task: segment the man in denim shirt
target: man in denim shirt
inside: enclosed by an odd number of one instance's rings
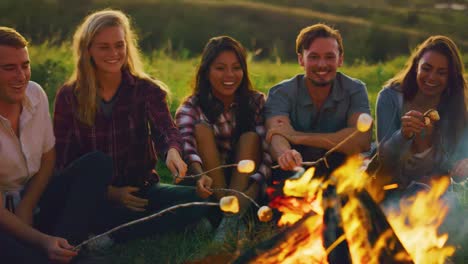
[[[304,68],[304,73],[282,82],[270,89],[265,107],[266,125],[268,131],[267,138],[271,143],[271,152],[273,159],[277,161],[282,170],[288,171],[301,164],[302,160],[313,161],[323,156],[326,152],[355,131],[357,119],[361,113],[371,113],[365,84],[358,80],[349,77],[336,71],[343,63],[343,48],[342,39],[338,31],[323,24],[315,24],[301,30],[296,41],[296,50],[299,64]],[[358,134],[337,149],[328,159],[331,168],[319,167],[317,173],[327,173],[340,165],[346,156],[368,150],[370,146],[371,134],[367,132]]]

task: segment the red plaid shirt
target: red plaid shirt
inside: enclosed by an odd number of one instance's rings
[[[213,125],[211,124],[199,106],[195,103],[194,96],[191,96],[179,107],[176,113],[176,121],[183,139],[184,159],[188,164],[195,162],[203,163],[198,153],[194,132],[196,124],[203,122],[211,125],[215,134],[215,138],[222,160],[226,162],[230,153],[233,148],[231,139],[236,124],[233,116],[235,105],[234,103],[228,111],[221,114]],[[258,107],[255,112],[255,120],[256,124],[255,129],[256,133],[262,138],[262,147],[263,149],[262,162],[255,173],[249,177],[262,184],[267,180],[269,180],[271,175],[271,165],[272,161],[268,149],[268,145],[265,140],[265,131],[263,113],[263,107],[265,103],[265,99],[263,94],[257,93],[254,98]]]
[[[60,170],[84,154],[95,151],[101,151],[112,157],[114,170],[112,184],[117,186],[136,185],[141,184],[143,177],[149,176],[156,163],[147,160],[147,145],[148,133],[145,121],[145,112],[153,127],[153,139],[158,154],[165,156],[170,147],[181,151],[181,137],[171,117],[166,101],[166,93],[151,82],[134,77],[128,71],[124,71],[120,91],[116,94],[115,103],[111,116],[106,118],[101,111],[96,112],[95,124],[91,126],[85,125],[76,118],[77,108],[77,100],[73,92],[74,86],[65,86],[60,89],[56,97],[54,116],[54,130],[56,138],[57,162],[56,166]]]

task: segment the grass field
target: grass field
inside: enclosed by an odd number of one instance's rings
[[[110,252],[112,256],[110,263],[133,263],[137,264],[152,263],[186,263],[201,258],[206,255],[220,252],[220,248],[213,248],[209,245],[213,234],[204,230],[195,229],[150,237],[121,245],[114,246]],[[145,55],[145,63],[147,71],[153,76],[161,80],[167,84],[171,92],[170,107],[172,114],[183,99],[189,94],[198,58],[187,58],[182,54],[169,54],[163,50],[158,50]],[[58,46],[45,43],[41,45],[35,45],[30,48],[30,52],[32,67],[32,80],[41,84],[47,93],[52,106],[57,88],[62,84],[71,73],[73,66],[72,57],[70,53],[70,43],[64,43]],[[352,65],[346,65],[340,70],[353,77],[360,79],[366,83],[372,109],[374,109],[377,94],[384,82],[401,69],[406,61],[406,57],[398,57],[386,62],[374,64],[359,61]],[[249,53],[249,66],[251,78],[256,89],[266,93],[270,87],[280,81],[291,77],[302,72],[297,63],[285,63],[278,59],[274,61],[260,61],[253,54]],[[257,241],[267,238],[273,234],[274,229],[267,225],[263,225],[253,230],[253,242],[241,245],[247,248]],[[160,163],[158,169],[163,177],[163,181],[170,182],[171,180],[167,169]],[[458,194],[463,195],[464,209],[468,208],[468,198],[465,190],[460,190]],[[464,258],[465,243],[456,260]],[[235,245],[222,249],[232,254]]]

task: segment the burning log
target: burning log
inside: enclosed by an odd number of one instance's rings
[[[413,263],[410,256],[403,246],[393,230],[379,206],[375,203],[366,191],[362,191],[352,196],[338,196],[332,187],[326,193],[323,204],[329,204],[322,215],[311,212],[303,216],[301,220],[283,230],[278,234],[248,250],[232,263],[245,263],[367,263],[398,263],[405,264]],[[364,212],[359,219],[351,219],[362,228],[354,231],[361,233],[367,240],[368,247],[364,247],[361,241],[356,241],[352,230],[347,229],[345,222],[351,220],[343,216],[343,211],[350,201],[357,201],[360,205],[359,210]],[[353,252],[355,243],[361,252]]]

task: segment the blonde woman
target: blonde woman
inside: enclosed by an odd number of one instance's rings
[[[169,112],[166,100],[167,93],[162,83],[150,77],[144,72],[137,44],[137,39],[131,27],[129,19],[123,12],[115,10],[103,10],[88,15],[75,32],[73,46],[76,63],[74,73],[68,82],[58,92],[55,103],[54,130],[57,140],[57,166],[60,170],[73,160],[86,153],[98,150],[110,156],[113,161],[113,175],[108,187],[107,197],[109,204],[102,211],[101,221],[97,223],[98,229],[111,227],[178,203],[199,200],[193,187],[175,186],[159,183],[159,178],[154,169],[158,155],[165,158],[166,164],[173,175],[185,176],[187,167],[181,156],[181,138]],[[170,226],[179,226],[194,221],[204,211],[187,209],[178,211],[156,221],[167,221]],[[159,231],[161,227],[168,228],[160,224],[151,223],[144,228],[136,227],[143,233],[148,233],[149,228]],[[133,229],[132,233],[136,235],[139,231]]]

